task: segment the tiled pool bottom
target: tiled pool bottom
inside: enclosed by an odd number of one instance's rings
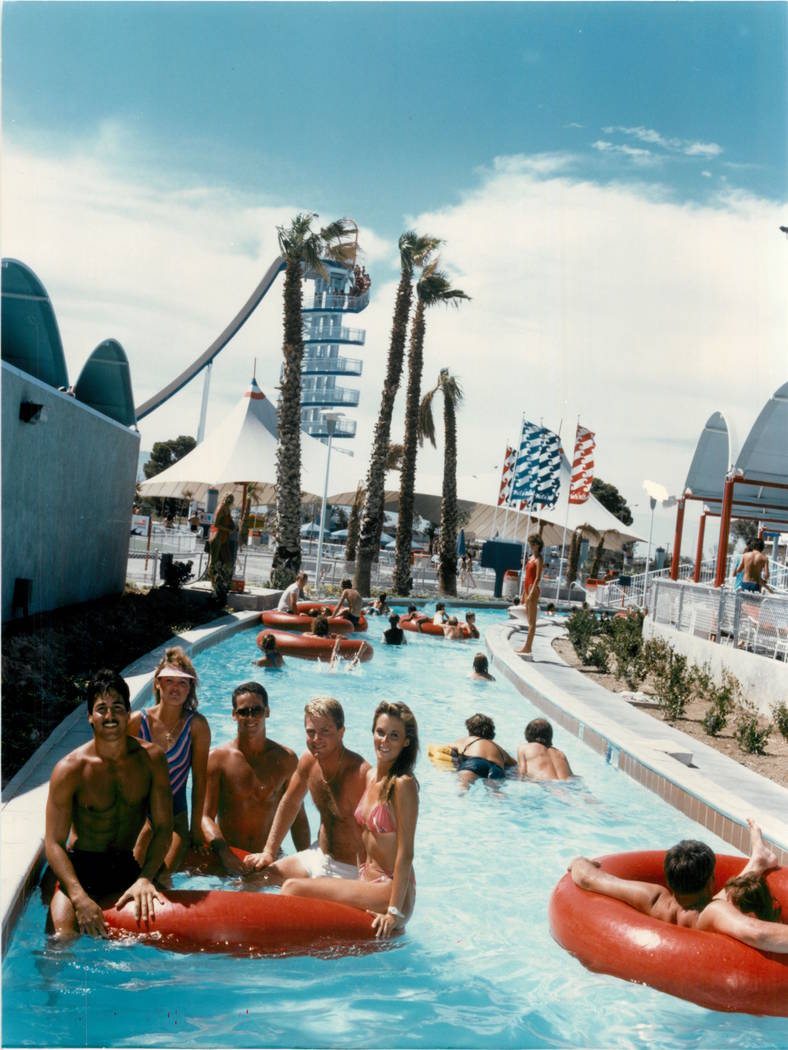
[[[479,784],[461,799],[452,773],[436,768],[423,755],[416,770],[421,784],[421,810],[416,845],[417,907],[405,937],[388,951],[342,958],[241,959],[203,955],[177,956],[138,945],[79,942],[59,952],[48,948],[42,935],[44,911],[37,899],[29,904],[12,939],[3,979],[3,1045],[62,1046],[289,1046],[540,1047],[547,1046],[772,1047],[786,1045],[786,1021],[712,1013],[645,988],[587,972],[550,939],[545,902],[571,856],[662,846],[683,836],[704,837],[716,850],[731,850],[560,730],[557,739],[584,780],[577,785],[544,787],[508,779],[498,794]],[[370,715],[380,697],[406,699],[417,713],[423,745],[460,735],[464,718],[478,709],[495,718],[500,742],[513,751],[527,721],[538,714],[508,683],[476,684],[465,678],[475,647],[416,637],[404,651],[377,647],[374,660],[351,675],[291,661],[285,671],[262,678],[271,694],[270,735],[301,750],[303,703],[317,692],[331,692],[343,701],[348,719],[347,745],[370,755]],[[253,672],[254,632],[245,632],[198,656],[202,704],[218,744],[230,738],[229,690]]]

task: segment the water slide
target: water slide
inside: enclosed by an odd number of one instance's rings
[[[285,267],[285,258],[280,255],[272,263],[247,301],[231,321],[209,347],[180,374],[167,385],[141,405],[136,408],[136,418],[138,422],[159,407],[180,390],[212,362],[219,353],[243,326],[267,293],[277,276]]]

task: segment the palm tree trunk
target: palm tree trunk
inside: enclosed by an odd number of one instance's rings
[[[570,550],[567,568],[567,584],[571,585],[577,578],[578,564],[581,536],[580,532],[574,532],[571,539]]]
[[[383,524],[385,485],[385,472],[394,402],[401,378],[408,319],[412,293],[411,276],[404,272],[399,282],[391,333],[386,375],[384,383],[378,420],[375,429],[366,486],[367,492],[361,521],[359,545],[353,586],[363,595],[369,595],[371,586],[371,569],[374,558],[378,551]]]
[[[409,595],[411,586],[411,553],[414,511],[415,475],[418,445],[418,421],[423,363],[423,349],[425,329],[425,309],[423,300],[419,299],[411,328],[408,364],[408,382],[399,504],[399,517],[396,541],[396,557],[392,583],[394,594]]]
[[[598,578],[604,543],[607,533],[603,532],[598,545],[596,549],[590,573],[591,578]]]
[[[447,596],[457,596],[457,522],[458,516],[456,478],[457,466],[457,434],[455,405],[450,397],[444,396],[444,420],[445,438],[443,483],[441,509],[441,520],[439,566],[439,578],[440,594]]]
[[[301,373],[303,353],[302,292],[302,272],[300,262],[291,260],[286,264],[284,296],[284,369],[280,393],[279,416],[279,441],[277,456],[276,546],[272,565],[271,586],[283,589],[294,580],[301,563],[300,534],[301,478],[300,437],[301,401]]]

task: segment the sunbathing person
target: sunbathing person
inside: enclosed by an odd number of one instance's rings
[[[750,858],[739,876],[730,879],[717,894],[713,895],[715,859],[713,851],[705,843],[685,839],[665,853],[664,868],[667,886],[623,879],[601,871],[598,862],[582,857],[573,859],[568,869],[574,882],[581,888],[615,898],[652,917],[675,925],[726,934],[761,951],[788,953],[788,926],[776,920],[777,912],[763,877],[766,872],[777,865],[775,854],[764,844],[759,827],[748,819],[751,841]]]
[[[456,761],[461,787],[466,791],[477,779],[494,780],[504,779],[506,767],[517,765],[516,761],[502,748],[494,742],[495,730],[494,720],[478,712],[466,720],[465,724],[469,735],[455,741],[451,746],[452,756]]]
[[[231,695],[232,715],[238,733],[233,741],[211,751],[208,762],[208,784],[202,821],[206,841],[229,874],[241,874],[245,871],[242,861],[231,851],[230,846],[257,853],[263,849],[277,809],[298,763],[296,753],[267,737],[266,720],[270,715],[267,691],[259,683],[251,681],[238,686]],[[291,833],[296,850],[306,849],[310,845],[309,825],[303,805],[292,824]]]
[[[170,845],[173,830],[172,801],[166,757],[160,748],[126,734],[130,711],[128,685],[121,676],[107,670],[97,672],[87,688],[87,707],[93,738],[59,761],[52,772],[47,803],[45,841],[47,860],[59,883],[51,902],[49,923],[58,937],[73,936],[76,932],[107,937],[107,931],[100,902],[109,896],[116,897],[114,905],[118,909],[133,900],[137,918],[143,921],[154,914],[154,900],[162,901],[152,883]],[[132,851],[147,817],[151,826],[151,835],[143,868],[138,865]]]
[[[281,893],[333,900],[374,912],[373,926],[379,939],[387,939],[395,930],[404,926],[412,913],[415,902],[415,879],[412,867],[416,824],[418,815],[418,784],[412,774],[419,748],[417,723],[410,709],[405,704],[382,701],[378,706],[373,717],[373,740],[377,765],[366,774],[366,790],[355,809],[354,818],[361,831],[366,860],[360,867],[358,881],[344,881],[328,878],[287,880]]]
[[[284,665],[284,660],[282,655],[277,648],[276,636],[271,633],[264,633],[260,644],[263,654],[262,658],[252,661],[258,666],[267,669],[281,669]]]
[[[358,875],[357,859],[363,852],[361,835],[353,814],[364,792],[369,764],[359,755],[343,746],[344,714],[341,704],[333,697],[321,696],[312,699],[305,707],[306,750],[302,755],[277,810],[263,852],[246,857],[243,864],[247,870],[265,871],[269,881],[277,885],[289,878],[317,878],[323,876],[339,879],[356,879]],[[311,847],[277,861],[282,842],[299,814],[308,790],[321,818],[317,841]]]
[[[573,775],[564,753],[552,745],[553,728],[546,719],[537,718],[529,722],[525,729],[526,742],[518,747],[518,774],[537,780],[570,780]]]
[[[473,669],[467,676],[473,680],[495,681],[495,677],[489,672],[489,663],[486,655],[480,652],[475,655],[473,661]]]

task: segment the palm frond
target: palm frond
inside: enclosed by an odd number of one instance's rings
[[[434,253],[443,241],[430,235],[420,235],[411,229],[402,234],[399,239],[399,247],[401,267],[402,272],[408,276],[412,276],[415,267],[421,267],[427,264],[430,256]]]
[[[423,445],[424,439],[429,440],[433,447],[436,447],[434,418],[432,408],[432,403],[434,396],[440,388],[441,385],[439,380],[438,384],[425,394],[419,406],[418,430],[419,444]]]

